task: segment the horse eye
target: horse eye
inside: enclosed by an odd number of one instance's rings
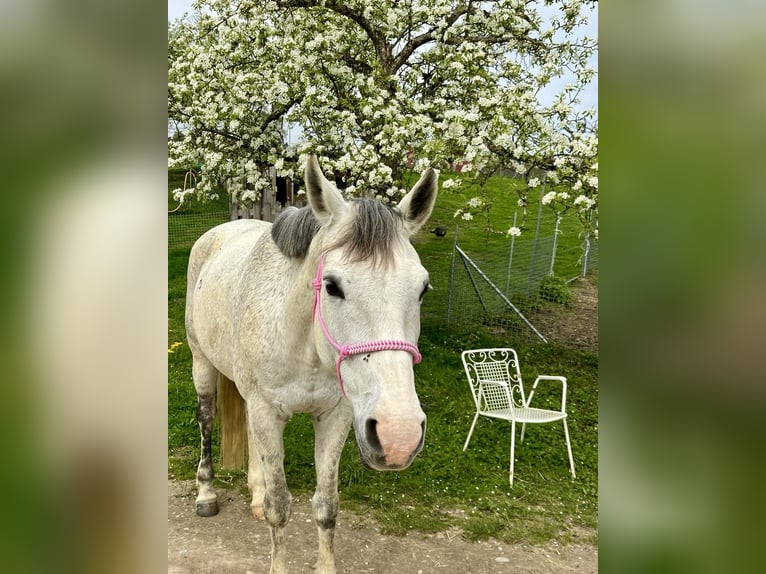
[[[343,292],[340,288],[335,282],[331,280],[327,280],[325,286],[326,291],[329,296],[336,297],[341,299],[345,299],[345,296]]]

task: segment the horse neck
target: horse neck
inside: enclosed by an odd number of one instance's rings
[[[301,262],[290,262],[293,267],[293,272],[285,275],[284,280],[290,284],[285,286],[285,298],[284,303],[286,311],[293,315],[298,324],[310,326],[312,322],[312,312],[315,293],[312,282],[316,276],[319,258],[323,250],[322,245],[312,246]],[[310,340],[313,339],[312,329],[296,329],[296,335]]]

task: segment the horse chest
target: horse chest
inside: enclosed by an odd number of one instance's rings
[[[336,405],[341,398],[334,370],[321,366],[310,351],[296,352],[284,354],[261,346],[256,349],[252,349],[245,360],[238,365],[239,369],[235,376],[243,396],[254,393],[288,415],[298,412],[318,412]]]

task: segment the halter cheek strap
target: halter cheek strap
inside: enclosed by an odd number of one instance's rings
[[[323,256],[320,254],[316,275],[312,283],[315,290],[312,312],[312,321],[318,321],[323,332],[328,341],[339,353],[336,363],[336,373],[341,393],[346,396],[342,379],[340,366],[343,360],[350,356],[386,350],[405,351],[411,353],[414,365],[418,363],[423,359],[416,345],[400,340],[381,340],[358,343],[347,345],[340,345],[331,335],[323,319],[320,302],[322,284]]]

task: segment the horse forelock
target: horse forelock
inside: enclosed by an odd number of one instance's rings
[[[346,226],[329,248],[343,248],[347,259],[351,261],[361,261],[371,259],[374,265],[386,265],[392,260],[396,243],[402,240],[402,232],[404,228],[404,219],[400,212],[376,200],[362,198],[351,201],[351,217]]]

